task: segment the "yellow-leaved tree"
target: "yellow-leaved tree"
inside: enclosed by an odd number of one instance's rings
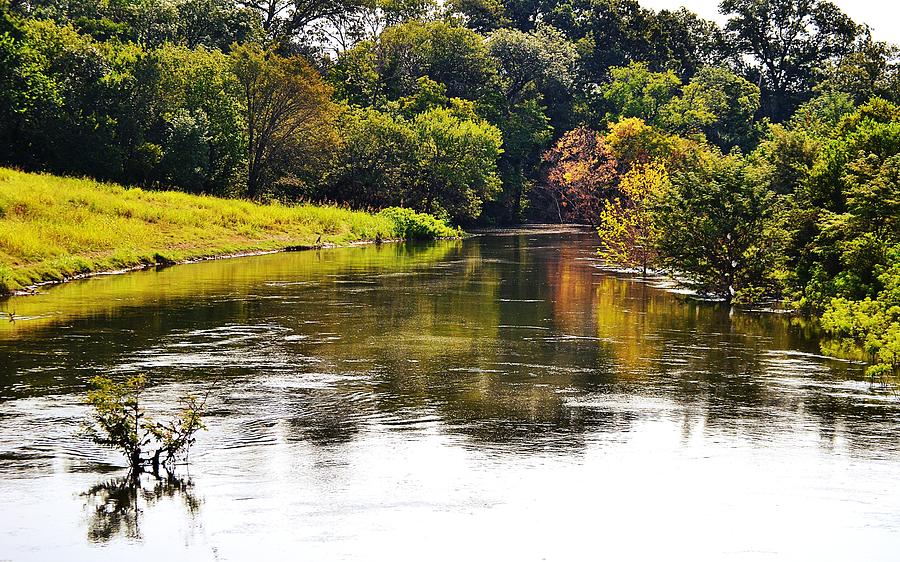
[[[644,276],[657,259],[654,241],[655,235],[652,217],[652,203],[655,199],[663,196],[668,188],[668,175],[664,166],[658,162],[634,165],[620,180],[617,195],[606,201],[600,215],[598,231],[601,241],[598,253],[604,260],[627,267],[640,268]]]

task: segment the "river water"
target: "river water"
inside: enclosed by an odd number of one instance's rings
[[[864,380],[861,366],[821,357],[814,327],[779,314],[730,311],[721,305],[697,302],[648,281],[603,270],[594,257],[595,234],[537,229],[420,246],[388,245],[248,257],[89,279],[0,302],[0,309],[15,316],[0,323],[0,560],[97,560],[111,557],[178,560],[579,560],[583,559],[802,560],[897,560],[900,555],[900,399]],[[92,375],[146,372],[153,382],[145,400],[152,411],[171,411],[186,392],[208,397],[207,424],[188,460],[169,480],[145,476],[139,491],[128,487],[122,458],[82,437],[85,383]]]

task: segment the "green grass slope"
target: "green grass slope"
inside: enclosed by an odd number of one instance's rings
[[[165,191],[150,191],[88,180],[27,173],[0,167],[0,294],[6,294],[40,282],[60,281],[82,274],[240,253],[312,245],[320,235],[323,243],[343,244],[356,241],[405,237],[411,234],[408,224],[410,212],[404,210],[402,224],[395,209],[373,214],[328,206],[266,204]],[[430,238],[456,236],[458,232],[430,216],[411,213],[428,226]]]

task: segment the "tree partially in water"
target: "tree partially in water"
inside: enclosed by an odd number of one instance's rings
[[[767,239],[767,227],[774,211],[774,195],[768,187],[765,172],[758,169],[738,153],[721,156],[710,152],[696,167],[673,174],[667,196],[654,205],[654,226],[660,234],[657,240],[657,247],[664,269],[688,276],[686,284],[699,292],[732,302],[753,302],[768,294],[769,274],[773,268],[776,248]]]
[[[147,385],[147,375],[140,374],[127,379],[122,383],[118,383],[107,377],[94,377],[91,381],[92,388],[87,395],[87,401],[93,408],[93,423],[89,425],[88,432],[97,443],[115,448],[122,452],[128,460],[132,473],[137,475],[150,465],[154,473],[158,473],[161,466],[171,467],[180,454],[186,453],[195,441],[195,434],[205,427],[200,417],[206,403],[191,395],[183,397],[181,410],[172,418],[162,421],[155,420],[148,416],[141,404],[141,397]]]
[[[654,228],[651,208],[653,200],[665,197],[668,184],[668,175],[664,167],[658,163],[638,165],[622,176],[618,186],[619,195],[606,202],[599,219],[598,232],[601,242],[598,254],[607,261],[630,267],[637,267],[646,276],[649,267],[653,266],[658,258],[656,247],[657,234]]]

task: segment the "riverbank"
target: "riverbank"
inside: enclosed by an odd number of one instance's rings
[[[93,274],[223,257],[327,245],[337,246],[366,241],[422,237],[422,230],[410,228],[410,220],[425,219],[430,237],[451,236],[458,233],[429,216],[395,211],[376,214],[339,208],[333,206],[264,204],[168,191],[151,191],[95,181],[29,173],[0,167],[0,295],[7,295],[46,283],[60,282]]]

